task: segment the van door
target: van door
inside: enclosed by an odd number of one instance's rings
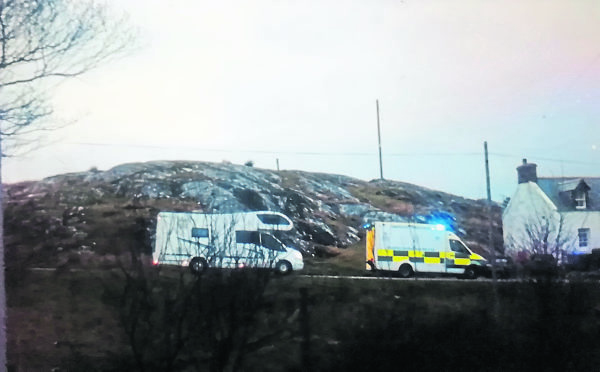
[[[277,259],[278,255],[282,252],[286,252],[285,246],[278,240],[269,234],[253,231],[242,231],[238,230],[236,233],[236,247],[235,254],[230,255],[229,259],[232,263],[228,266],[235,267],[245,267],[266,268],[273,267]]]
[[[282,253],[287,252],[284,245],[277,239],[271,235],[264,233],[260,233],[261,246],[262,250],[262,256],[261,256],[263,260],[260,267],[270,268],[274,267],[277,261],[278,256]]]
[[[409,252],[412,262],[415,262],[416,271],[420,272],[439,273],[444,273],[446,269],[442,253],[444,249],[444,242],[442,237],[438,234],[431,233],[430,231],[426,231],[423,233],[417,234],[413,234],[413,244],[414,250]]]
[[[445,266],[444,261],[440,256],[440,251],[423,251],[423,257],[418,260],[416,264],[417,270],[423,272],[440,273],[444,273],[446,270]]]
[[[238,230],[236,233],[236,247],[235,254],[230,259],[236,263],[232,267],[238,267],[242,266],[249,267],[263,267],[264,257],[264,251],[261,246],[259,231],[244,231]]]
[[[446,272],[456,274],[463,274],[465,269],[470,263],[470,252],[462,242],[458,240],[450,238],[448,241],[449,249],[446,253]]]

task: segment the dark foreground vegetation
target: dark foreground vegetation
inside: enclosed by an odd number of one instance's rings
[[[489,281],[363,280],[310,278],[293,275],[284,278],[260,271],[217,271],[197,278],[179,269],[147,269],[140,265],[137,270],[30,271],[23,274],[9,286],[9,363],[13,371],[60,369],[66,371],[341,371],[359,370],[380,371],[430,371],[451,370],[501,371],[512,370],[579,371],[595,369],[600,361],[600,292],[597,282],[543,280],[499,283],[496,301]]]

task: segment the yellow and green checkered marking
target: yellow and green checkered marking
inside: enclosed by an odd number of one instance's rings
[[[378,262],[396,262],[409,261],[415,263],[440,264],[445,262],[448,267],[461,267],[473,264],[479,264],[485,261],[482,257],[476,254],[471,254],[452,252],[428,252],[412,250],[402,250],[381,249],[377,250]]]

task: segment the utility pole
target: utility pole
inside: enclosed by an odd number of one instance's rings
[[[490,178],[489,169],[488,152],[487,141],[484,141],[485,164],[486,176],[487,195],[488,217],[489,221],[488,232],[488,239],[491,250],[491,261],[492,281],[494,300],[494,316],[498,316],[498,306],[499,308],[497,289],[497,279],[495,263],[496,254],[494,246],[493,237],[493,223],[492,206],[491,193]]]
[[[383,176],[382,157],[382,151],[381,142],[380,127],[379,108],[379,104],[377,99],[376,101],[377,121],[378,140],[379,154],[380,175],[380,179],[383,180]]]
[[[485,164],[486,176],[487,200],[488,208],[489,224],[488,235],[489,243],[492,253],[492,273],[494,282],[496,278],[494,265],[495,257],[495,251],[493,241],[493,229],[492,206],[491,193],[490,178],[489,169],[488,152],[487,141],[484,141]]]

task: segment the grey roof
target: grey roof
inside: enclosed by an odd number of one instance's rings
[[[576,189],[582,182],[586,182],[582,180],[584,179],[569,179],[571,180],[566,180],[558,182],[558,191],[561,192],[572,191]]]
[[[540,177],[537,183],[542,190],[551,200],[555,204],[559,211],[600,211],[600,177],[563,177],[559,178],[547,177]],[[576,209],[571,198],[570,192],[578,188],[587,186],[588,190],[587,208],[584,210]]]

